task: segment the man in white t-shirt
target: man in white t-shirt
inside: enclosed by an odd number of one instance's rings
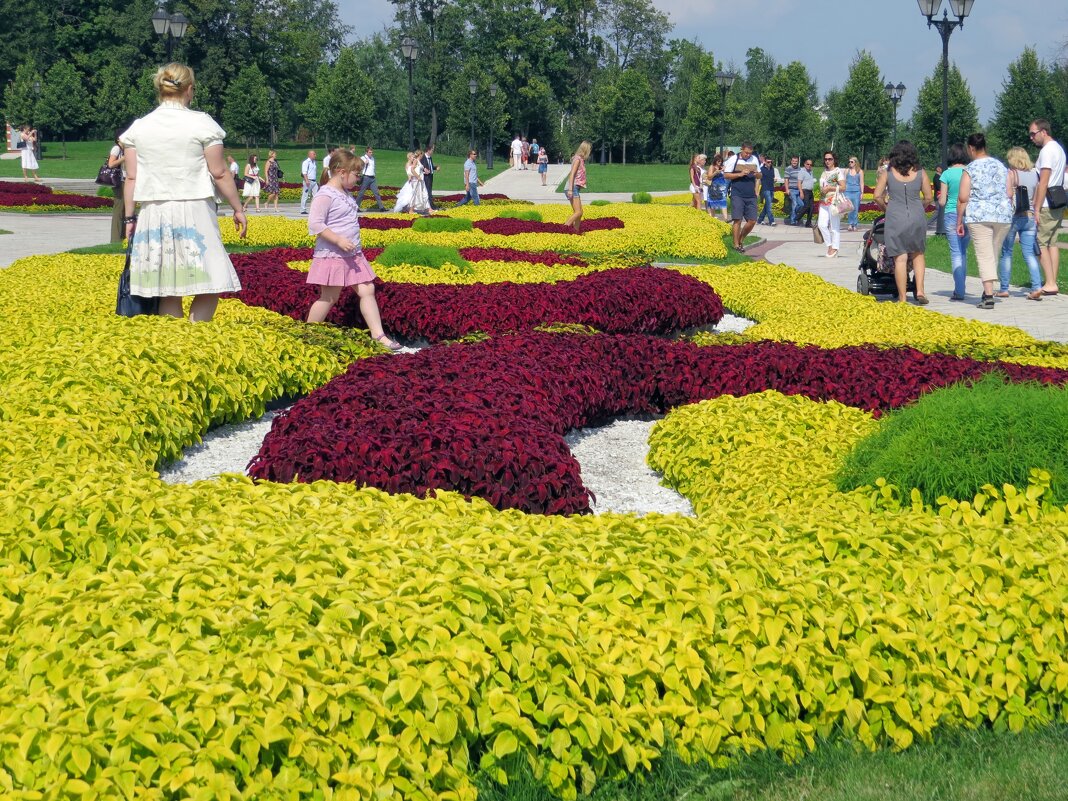
[[[1028,134],[1040,151],[1035,167],[1040,177],[1033,199],[1033,206],[1036,211],[1038,233],[1036,241],[1040,252],[1040,259],[1045,279],[1042,291],[1044,295],[1055,295],[1058,291],[1057,283],[1059,264],[1058,232],[1065,213],[1065,207],[1050,208],[1049,188],[1058,188],[1062,194],[1065,186],[1066,155],[1062,146],[1052,137],[1050,123],[1045,119],[1035,119],[1030,123]]]
[[[309,198],[314,198],[318,188],[318,182],[316,152],[310,149],[306,158],[302,163],[301,170],[302,182],[301,205],[301,214],[307,214],[306,206]]]
[[[522,167],[522,142],[519,134],[517,132],[511,144],[511,158],[512,168],[519,171]]]
[[[382,202],[376,180],[376,167],[373,147],[368,146],[364,155],[360,157],[363,165],[360,187],[355,198],[358,206],[362,200],[365,192],[370,191],[377,202],[377,209],[380,213],[387,210]]]

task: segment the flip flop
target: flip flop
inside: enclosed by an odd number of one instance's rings
[[[1041,293],[1045,296],[1054,296],[1058,294],[1058,291],[1048,291],[1043,289]]]
[[[1037,290],[1027,294],[1027,299],[1035,301],[1041,301],[1043,298],[1043,294],[1042,290]]]

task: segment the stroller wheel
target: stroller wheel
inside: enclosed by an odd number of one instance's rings
[[[870,295],[870,282],[867,273],[862,270],[858,275],[857,284],[857,292],[862,295]]]

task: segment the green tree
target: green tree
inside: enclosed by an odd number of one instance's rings
[[[660,122],[662,133],[660,152],[665,159],[675,162],[688,160],[692,154],[692,144],[688,138],[684,123],[689,106],[691,88],[699,72],[704,51],[698,44],[684,40],[672,40],[668,46],[667,66],[663,79],[664,88]]]
[[[341,50],[335,63],[331,66],[324,65],[320,67],[314,84],[300,110],[306,123],[324,139],[324,149],[328,149],[333,137],[346,142],[354,142],[369,130],[373,110],[372,89],[369,78],[360,69],[353,48],[346,47]]]
[[[9,123],[16,126],[36,123],[36,108],[38,96],[34,88],[35,83],[41,83],[42,79],[34,61],[30,60],[19,65],[16,71],[14,80],[6,86],[4,94],[4,116]]]
[[[131,76],[126,66],[114,61],[107,63],[95,77],[96,92],[93,97],[93,127],[107,138],[111,138],[116,129],[124,128],[132,121],[131,108],[131,96],[133,89],[131,85]]]
[[[703,54],[689,86],[689,100],[682,124],[688,148],[708,153],[711,147],[719,147],[719,133],[721,120],[725,121],[723,110],[723,97],[715,79],[716,73],[722,70],[722,66],[716,62],[711,54]]]
[[[653,98],[650,84],[644,73],[636,68],[620,70],[615,81],[615,103],[610,111],[608,129],[611,140],[622,144],[622,163],[627,164],[627,142],[642,148],[648,140],[653,119]]]
[[[89,119],[91,107],[83,76],[68,62],[58,62],[49,69],[42,84],[41,96],[37,108],[39,124],[49,132],[60,136],[63,143],[63,159],[67,157],[66,142],[68,136],[78,131]]]
[[[648,0],[598,0],[598,32],[608,45],[606,59],[612,67],[622,70],[635,66],[636,62],[653,60],[663,48],[665,39],[672,27],[669,17],[658,9]]]
[[[849,75],[840,93],[828,97],[830,120],[833,127],[835,146],[843,151],[861,150],[862,160],[866,162],[867,153],[876,151],[888,141],[892,132],[893,107],[885,92],[878,65],[869,52],[861,51],[851,64]]]
[[[760,113],[769,138],[765,144],[768,150],[781,148],[785,156],[791,148],[795,150],[803,146],[807,150],[811,148],[812,134],[820,129],[820,120],[815,109],[816,103],[816,88],[804,65],[796,60],[787,65],[778,67],[762,92]]]
[[[911,134],[923,164],[932,167],[940,162],[942,115],[942,70],[940,61],[932,74],[925,79],[919,91],[911,122]],[[962,142],[971,134],[979,130],[978,112],[975,100],[965,80],[956,65],[952,65],[949,71],[948,105],[949,109],[948,143]]]
[[[364,143],[381,147],[402,145],[406,136],[407,124],[407,96],[405,71],[397,62],[395,52],[386,39],[377,34],[353,46],[357,67],[370,81],[372,111],[366,130]]]
[[[1053,104],[1051,73],[1039,60],[1034,49],[1027,47],[1017,60],[1010,64],[1000,92],[996,99],[994,116],[989,125],[990,144],[998,152],[1002,152],[1015,145],[1029,146],[1033,155],[1037,152],[1028,141],[1026,133],[1030,122],[1036,118],[1049,118]]]
[[[244,140],[247,150],[253,141],[269,134],[271,118],[271,98],[265,78],[257,66],[253,64],[244,68],[226,90],[223,108],[223,124],[228,134]]]

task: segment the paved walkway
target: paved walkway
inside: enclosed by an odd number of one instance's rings
[[[952,278],[948,273],[930,269],[926,273],[926,293],[930,301],[926,311],[1018,327],[1040,339],[1068,342],[1068,296],[1045,297],[1042,302],[1027,301],[1024,288],[1012,287],[1012,297],[998,300],[994,310],[981,310],[975,307],[982,290],[978,278],[967,278],[968,301],[951,302]],[[0,230],[13,231],[11,235],[0,235],[0,268],[26,256],[52,253],[108,242],[110,227],[110,215],[83,214],[38,216],[0,213]],[[842,246],[838,258],[826,259],[824,246],[813,244],[810,229],[788,227],[781,224],[774,227],[757,226],[752,233],[765,238],[765,242],[747,249],[749,255],[818,275],[831,283],[856,291],[862,233],[842,232]],[[508,171],[487,182],[485,191],[501,191],[515,198],[532,199],[541,203],[563,202],[563,197],[553,189],[566,174],[567,165],[550,165],[548,187],[542,188],[536,171]],[[300,216],[298,204],[281,204],[279,214],[291,218]],[[629,199],[629,195],[591,194],[585,198]],[[249,214],[254,222],[257,213],[253,211]]]

